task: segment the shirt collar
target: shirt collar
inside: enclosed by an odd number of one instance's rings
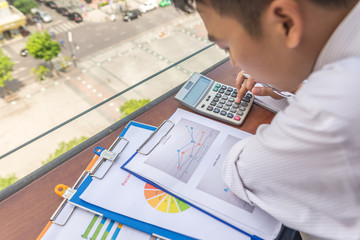
[[[321,69],[325,65],[343,59],[356,56],[360,57],[360,24],[359,26],[360,18],[360,3],[357,3],[336,29],[322,50],[315,64],[314,71]]]

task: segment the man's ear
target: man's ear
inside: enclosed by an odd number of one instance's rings
[[[285,42],[288,48],[296,48],[300,44],[303,32],[303,19],[300,6],[297,1],[291,0],[274,0],[270,5],[267,11],[267,13],[272,20],[272,22],[275,26],[277,33],[284,37]]]

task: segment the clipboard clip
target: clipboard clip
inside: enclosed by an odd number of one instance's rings
[[[120,137],[116,139],[116,140],[110,148],[109,150],[105,149],[104,148],[99,146],[94,148],[94,153],[99,156],[99,158],[94,165],[90,171],[90,176],[100,179],[102,179],[110,168],[120,153],[124,150],[127,145],[129,141],[126,138]],[[116,147],[116,152],[114,152],[114,151]]]
[[[165,120],[150,136],[137,150],[138,153],[143,155],[147,155],[151,153],[157,146],[167,135],[170,131],[175,125],[176,124],[169,120]]]
[[[64,198],[62,202],[51,217],[50,221],[56,224],[61,226],[65,225],[75,208],[75,205],[71,204],[68,202],[76,192],[76,190],[78,187],[82,182],[87,175],[87,171],[84,171],[72,188],[69,187],[63,184],[60,184],[56,186],[54,190],[57,195]]]

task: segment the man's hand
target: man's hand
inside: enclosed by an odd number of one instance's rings
[[[274,92],[271,88],[265,87],[255,87],[256,82],[255,81],[251,76],[247,74],[246,75],[244,71],[242,71],[238,73],[236,80],[236,85],[235,85],[238,91],[238,93],[235,102],[237,103],[241,102],[241,99],[245,96],[248,91],[251,91],[254,95],[263,96],[270,96],[274,98],[275,99],[280,99],[284,98],[275,93]]]

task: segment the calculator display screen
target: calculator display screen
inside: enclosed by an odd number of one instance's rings
[[[202,77],[200,77],[193,87],[187,94],[184,98],[183,100],[189,104],[193,106],[202,95],[212,81],[206,78]]]

